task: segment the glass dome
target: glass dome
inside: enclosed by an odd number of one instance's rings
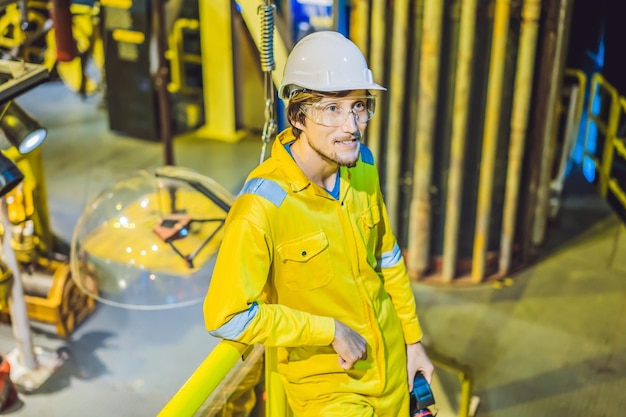
[[[73,278],[81,289],[90,296],[102,302],[120,307],[134,309],[159,309],[179,307],[202,301],[208,288],[217,251],[221,242],[225,217],[235,197],[213,180],[187,168],[167,166],[148,171],[141,171],[117,183],[90,202],[78,220],[72,239],[70,261]]]

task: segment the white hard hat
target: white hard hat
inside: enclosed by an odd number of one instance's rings
[[[281,98],[289,98],[291,91],[305,89],[324,92],[369,89],[367,90],[387,90],[374,82],[372,74],[363,55],[356,45],[340,33],[331,31],[319,31],[306,36],[295,45],[288,58],[285,67],[282,82],[278,93]]]

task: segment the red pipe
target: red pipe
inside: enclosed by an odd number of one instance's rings
[[[72,17],[70,9],[71,0],[52,0],[51,18],[54,24],[57,60],[61,62],[67,62],[71,61],[77,57],[78,53],[75,40],[72,31]]]

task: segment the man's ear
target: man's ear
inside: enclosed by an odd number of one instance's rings
[[[299,121],[297,120],[291,120],[291,122],[292,126],[293,126],[300,130],[304,130],[305,129],[305,125]]]

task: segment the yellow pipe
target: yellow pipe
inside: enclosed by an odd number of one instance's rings
[[[370,5],[368,0],[353,0],[351,3],[350,18],[350,25],[349,32],[350,38],[360,49],[364,56],[367,56],[369,48],[368,30],[370,26],[369,21]]]
[[[621,158],[626,159],[626,147],[622,141],[616,138],[613,140],[613,144],[615,148],[615,150],[620,156]]]
[[[611,98],[610,102],[609,113],[605,134],[604,149],[603,148],[601,163],[599,169],[600,174],[598,183],[601,196],[606,196],[609,188],[609,181],[611,174],[612,163],[613,159],[614,139],[617,134],[617,130],[619,123],[621,108],[619,101],[619,93],[612,85],[602,78],[603,86]]]
[[[157,417],[189,417],[194,416],[203,403],[219,384],[233,367],[242,357],[248,346],[239,343],[227,341],[221,341],[212,351],[159,413]]]
[[[626,207],[626,193],[622,185],[614,178],[607,178],[608,183],[608,187],[613,193],[615,197],[623,207]],[[624,143],[624,138],[617,137],[617,131],[612,135],[612,139],[611,141],[613,149],[611,155],[611,164],[608,164],[609,168],[612,166],[613,152],[616,151],[621,158],[626,159],[626,146]],[[617,109],[616,111],[618,115],[626,112],[626,100],[621,95],[618,100],[619,105],[616,105]]]
[[[516,221],[522,166],[532,90],[538,28],[538,23],[541,11],[541,0],[525,0],[522,10],[522,18],[520,34],[520,42],[514,87],[514,96],[511,120],[511,128],[507,172],[500,247],[499,274],[503,276],[508,273],[510,268]]]
[[[461,384],[461,389],[459,401],[458,417],[468,417],[470,412],[470,408],[472,400],[472,394],[473,384],[471,371],[468,367],[458,363],[455,359],[441,355],[440,353],[429,348],[427,348],[427,354],[435,366],[435,369],[440,369],[457,373]]]
[[[538,245],[544,241],[548,212],[550,183],[552,178],[553,158],[558,126],[556,122],[555,111],[560,101],[560,87],[562,83],[564,59],[565,55],[564,43],[566,36],[569,12],[573,6],[571,1],[561,0],[556,37],[554,66],[553,64],[547,107],[546,125],[543,131],[541,159],[539,169],[539,177],[537,189],[537,199],[534,211],[534,217],[531,236],[533,244]]]
[[[594,115],[593,110],[595,103],[597,90],[599,84],[598,77],[601,77],[599,73],[593,73],[590,80],[590,85],[589,98],[587,108],[587,117],[588,121],[585,127],[585,132],[583,144],[583,160],[585,156],[590,157],[593,156],[587,152],[588,146],[588,140],[592,123],[595,123],[596,115]]]
[[[468,417],[470,413],[470,409],[472,398],[471,392],[472,394],[473,385],[472,380],[464,375],[462,375],[460,379],[461,381],[461,390],[459,402],[459,412],[458,417]]]
[[[626,207],[626,194],[622,188],[621,187],[618,181],[613,178],[610,178],[608,182],[609,182],[609,188],[613,193],[615,197],[620,203],[623,207]]]
[[[489,83],[488,87],[481,160],[476,220],[471,276],[472,283],[480,283],[484,279],[490,215],[492,200],[496,153],[504,72],[504,66],[506,59],[506,45],[508,34],[510,7],[510,0],[496,0],[495,9],[493,35],[489,72]]]
[[[454,98],[451,140],[451,149],[445,221],[443,253],[442,282],[451,282],[454,276],[457,253],[457,242],[460,219],[464,160],[465,139],[467,134],[468,105],[470,92],[475,26],[477,0],[464,0],[461,5],[461,17]]]
[[[385,0],[372,0],[371,5],[371,39],[369,59],[369,65],[378,82],[384,85],[385,75],[385,61],[384,56],[386,33],[386,27],[385,23],[386,15],[386,4]],[[382,120],[384,109],[381,105],[383,100],[379,99],[377,105],[377,116],[372,119],[369,123],[365,137],[368,147],[371,149],[375,159],[378,160],[380,156],[380,141]]]
[[[167,88],[170,93],[189,93],[191,89],[186,83],[184,68],[184,64],[191,60],[196,61],[196,57],[184,53],[184,29],[199,31],[199,21],[195,19],[189,19],[179,18],[173,23],[172,28],[168,37],[168,48],[165,52],[165,56],[170,63],[170,81]],[[196,56],[200,64],[201,62],[201,56]]]
[[[432,174],[434,129],[437,105],[437,100],[439,73],[443,4],[443,0],[431,0],[424,2],[423,22],[423,32],[421,48],[418,107],[415,155],[413,165],[414,169],[413,178],[412,198],[410,204],[408,232],[407,266],[412,278],[422,274],[427,268],[429,263],[431,210],[430,201],[430,191]]]
[[[618,181],[613,178],[607,178],[608,187],[613,193],[616,199],[620,202],[623,207],[626,207],[626,194],[623,188]],[[617,152],[621,158],[626,159],[626,147],[623,142],[623,138],[617,138],[617,132],[615,132],[610,140],[613,149],[611,153],[611,163],[607,164],[610,173],[610,168],[612,165],[613,151],[617,151]],[[619,98],[616,112],[618,115],[623,114],[626,109],[626,100],[620,96]],[[617,129],[617,122],[616,124],[616,131]],[[608,137],[606,140],[609,141]]]
[[[397,232],[398,220],[399,181],[401,160],[401,141],[403,134],[403,110],[405,106],[406,88],[406,48],[408,36],[408,16],[409,4],[408,0],[395,0],[394,5],[391,51],[391,62],[401,64],[391,66],[389,92],[389,121],[386,135],[387,155],[386,153],[385,176],[386,185],[385,194],[385,199],[390,224],[393,230]]]

